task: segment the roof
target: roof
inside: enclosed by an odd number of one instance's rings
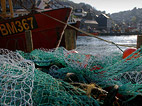
[[[107,18],[111,18],[105,14],[101,14],[100,17],[101,15]]]
[[[84,23],[91,24],[98,24],[96,21],[92,20],[85,20]]]
[[[80,18],[74,18],[74,20],[79,21],[83,20]]]

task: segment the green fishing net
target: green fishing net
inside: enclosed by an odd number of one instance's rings
[[[46,49],[38,49],[34,50],[30,53],[25,53],[21,51],[11,52],[13,51],[5,50],[1,49],[0,56],[0,70],[1,68],[0,77],[0,88],[1,92],[0,94],[1,98],[0,101],[1,105],[32,105],[37,106],[39,105],[44,106],[48,105],[63,106],[84,106],[82,105],[89,106],[99,106],[101,102],[90,96],[88,96],[86,91],[74,86],[67,82],[65,80],[67,73],[73,73],[77,76],[78,82],[86,84],[95,83],[102,87],[104,89],[116,85],[120,86],[118,92],[122,95],[130,96],[129,101],[133,99],[138,95],[141,95],[142,81],[142,67],[141,65],[142,61],[141,52],[141,48],[136,51],[125,59],[122,59],[122,53],[113,53],[109,55],[93,55],[89,54],[77,53],[74,51],[69,51],[61,47],[59,48],[50,50]]]
[[[95,74],[91,77],[96,77],[96,79],[92,79],[104,87],[106,87],[111,86],[116,84],[120,86],[119,91],[121,94],[126,95],[141,95],[141,90],[142,68],[141,64],[142,62],[141,52],[141,48],[139,49],[126,58],[117,62],[114,64],[110,66],[104,68],[100,70],[95,71]],[[103,82],[102,80],[103,78]]]
[[[93,98],[86,95],[85,91],[82,90],[78,88],[76,88],[68,83],[67,83],[62,80],[53,78],[52,76],[40,70],[35,68],[35,66],[34,62],[37,62],[38,65],[44,66],[53,65],[53,61],[51,62],[47,61],[49,58],[50,60],[53,55],[53,60],[55,59],[55,64],[58,65],[58,63],[63,61],[56,62],[58,61],[58,60],[54,53],[52,55],[53,50],[48,52],[44,50],[36,50],[29,54],[20,51],[14,52],[7,50],[5,50],[1,49],[0,55],[1,59],[0,64],[1,64],[0,69],[1,69],[0,76],[0,92],[1,90],[0,97],[0,105],[5,106],[34,106],[46,106],[50,105],[61,106],[68,106],[66,105],[75,106],[83,106],[81,105],[90,106],[99,106],[98,102]],[[38,61],[44,61],[43,64]],[[58,52],[57,50],[57,54],[59,54]],[[44,64],[47,63],[49,64]]]
[[[27,105],[31,105],[33,104],[32,97],[32,92],[34,77],[34,71],[35,67],[33,63],[33,62],[30,61],[25,59],[20,55],[17,54],[17,53],[7,50],[0,49],[0,105],[3,106],[17,106],[21,105],[25,106]]]

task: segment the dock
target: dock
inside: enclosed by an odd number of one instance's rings
[[[142,35],[142,33],[136,32],[131,32],[127,33],[100,33],[98,34],[103,36],[106,35],[115,36],[128,35]]]

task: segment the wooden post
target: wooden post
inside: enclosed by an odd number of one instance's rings
[[[76,48],[76,31],[72,29],[66,29],[65,32],[64,36],[65,34],[65,47],[67,50],[71,50]]]
[[[142,35],[137,35],[137,49],[141,47],[142,45]]]
[[[31,52],[33,49],[33,43],[32,38],[32,34],[31,30],[26,30],[25,33],[26,42],[27,52]]]

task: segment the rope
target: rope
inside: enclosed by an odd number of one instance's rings
[[[68,26],[78,31],[87,35],[87,36],[94,37],[100,40],[104,41],[108,43],[110,43],[114,45],[120,49],[121,48],[117,46],[131,47],[134,47],[135,49],[135,46],[125,45],[121,44],[117,44],[111,41],[103,39],[97,36],[95,36],[92,34],[84,31],[71,25],[66,23],[59,20],[53,17],[48,15],[41,12],[40,11],[41,14],[46,15],[46,16],[55,20],[61,23],[66,25],[67,24],[67,26]],[[121,50],[122,52],[122,49]]]
[[[90,33],[84,31],[75,27],[68,24],[68,26],[69,26],[75,29],[80,32],[85,34],[91,37],[94,37],[98,39],[106,42],[109,43],[119,46],[131,47],[135,47],[133,46],[120,44],[117,44],[111,41],[103,39]]]
[[[61,34],[59,41],[56,47],[56,50],[60,45],[61,41],[63,37],[64,31],[66,29],[67,25],[67,23],[66,23],[62,33]]]
[[[87,35],[87,36],[94,37],[105,42],[115,45],[118,49],[119,48],[123,53],[122,48],[121,50],[119,46],[128,47],[132,47],[137,48],[135,46],[125,45],[121,44],[117,44],[111,41],[103,39],[97,36],[95,36],[92,34],[82,30],[73,26],[68,24],[53,17],[48,15],[41,12],[38,12],[46,16],[59,22],[63,24],[65,24],[65,28],[64,28],[65,30],[66,26],[68,26],[78,31]],[[63,34],[61,37],[62,39]],[[57,48],[59,44],[60,45],[59,43],[57,46]],[[29,11],[28,8],[27,10]],[[60,41],[59,42],[60,44]]]
[[[103,39],[97,36],[95,36],[92,34],[84,31],[71,25],[70,25],[57,19],[48,15],[41,12],[40,11],[41,14],[46,15],[46,16],[55,20],[61,23],[66,25],[67,24],[67,26],[68,26],[78,31],[87,35],[87,36],[94,37],[100,40],[104,41],[108,43],[110,43],[114,45],[118,48],[123,52],[123,51],[119,46],[129,47],[133,47],[136,48],[133,46],[120,44],[117,44],[111,41]]]
[[[114,44],[120,51],[124,52],[118,45]]]

